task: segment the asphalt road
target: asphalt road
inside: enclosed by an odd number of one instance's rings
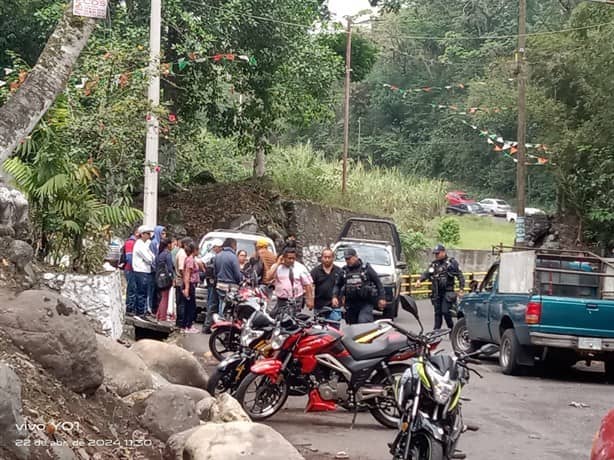
[[[614,386],[605,383],[601,363],[594,363],[590,368],[580,365],[555,375],[546,375],[534,370],[524,377],[512,377],[501,374],[495,359],[480,366],[484,379],[473,376],[462,396],[471,400],[463,403],[463,411],[466,423],[480,426],[479,431],[464,433],[459,446],[471,460],[516,459],[529,460],[575,460],[588,458],[592,441],[602,418],[614,405]],[[343,451],[353,460],[378,460],[390,458],[386,444],[394,439],[395,431],[383,428],[367,413],[359,413],[355,427],[350,429],[352,414],[342,410],[330,413],[304,413],[306,398],[290,397],[285,408],[265,423],[269,424],[305,453],[307,458],[328,459]],[[432,309],[428,301],[420,301],[419,305],[422,319],[427,329],[432,326]],[[403,311],[398,323],[417,331],[416,321]],[[589,406],[580,409],[569,405],[574,402]],[[450,350],[450,342],[444,342],[444,347]]]

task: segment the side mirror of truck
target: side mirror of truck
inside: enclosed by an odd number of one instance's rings
[[[406,270],[407,268],[407,263],[402,261],[400,261],[396,263],[396,268],[400,270]]]

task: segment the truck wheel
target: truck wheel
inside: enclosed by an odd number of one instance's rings
[[[503,374],[510,375],[517,375],[521,368],[517,361],[520,351],[520,344],[519,344],[513,328],[505,330],[501,340],[499,358],[499,363],[502,369]]]
[[[480,347],[480,343],[472,340],[471,341],[466,323],[466,319],[462,317],[455,323],[451,333],[451,343],[455,352],[460,353],[470,353],[476,350]]]
[[[614,358],[610,358],[605,361],[605,370],[607,381],[614,384]]]

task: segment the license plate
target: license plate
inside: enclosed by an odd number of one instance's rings
[[[602,350],[602,339],[598,338],[584,338],[580,337],[578,340],[578,345],[579,349],[590,350]]]

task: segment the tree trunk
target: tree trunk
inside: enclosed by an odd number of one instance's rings
[[[263,142],[259,142],[256,148],[256,154],[254,164],[254,177],[259,178],[263,177],[266,171],[265,160],[265,146]]]
[[[73,67],[96,25],[96,20],[74,16],[72,12],[72,2],[70,2],[39,58],[37,63],[21,87],[0,109],[0,165],[9,157],[17,145],[31,132],[53,103],[58,95],[64,90]]]

